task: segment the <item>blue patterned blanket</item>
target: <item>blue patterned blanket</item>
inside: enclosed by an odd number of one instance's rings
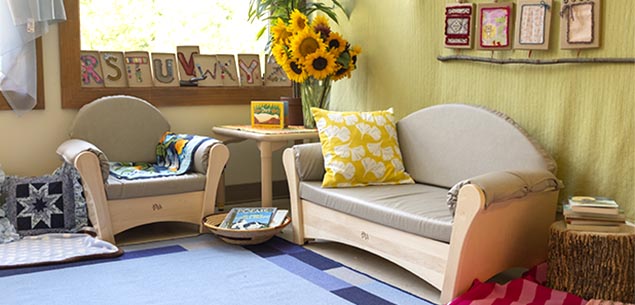
[[[162,137],[156,147],[156,163],[142,162],[110,162],[110,174],[120,179],[132,180],[171,176],[183,174],[189,170],[193,161],[194,153],[201,144],[209,140],[213,140],[212,138],[200,136],[184,134],[177,134],[170,132],[166,132]]]

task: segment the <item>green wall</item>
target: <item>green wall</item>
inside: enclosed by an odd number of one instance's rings
[[[559,166],[558,177],[564,181],[566,187],[561,193],[561,199],[572,194],[602,195],[615,198],[624,209],[631,220],[635,219],[635,64],[502,65],[468,62],[441,62],[436,59],[438,55],[451,55],[460,53],[443,47],[444,7],[447,1],[433,0],[400,0],[396,1],[372,0],[343,0],[344,4],[353,9],[349,20],[342,16],[339,29],[349,41],[362,47],[358,69],[351,78],[334,84],[331,108],[338,110],[370,110],[394,107],[398,118],[421,108],[442,103],[463,103],[484,105],[508,114],[541,143],[555,158]],[[581,51],[578,57],[635,57],[635,0],[606,0],[602,2],[601,48]],[[555,0],[549,51],[534,51],[530,57],[548,59],[577,57],[579,52],[570,50],[559,50],[558,17],[561,1]],[[499,52],[464,50],[459,54],[498,58],[528,58],[528,51],[523,50]]]

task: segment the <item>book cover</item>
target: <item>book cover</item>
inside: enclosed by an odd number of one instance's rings
[[[615,200],[607,197],[583,196],[569,196],[569,203],[573,209],[578,206],[605,208],[618,208],[618,205]]]
[[[277,210],[272,220],[271,219],[270,227],[276,227],[282,224],[288,214],[288,210],[284,209],[281,209]]]
[[[277,208],[273,207],[263,208],[255,208],[233,208],[228,215],[229,219],[227,218],[221,225],[225,224],[227,228],[241,230],[246,230],[267,228]]]
[[[615,226],[611,225],[577,225],[567,224],[566,227],[568,230],[577,231],[601,232],[615,233],[622,232],[628,232],[628,227],[624,225],[619,225]]]
[[[283,128],[287,125],[286,123],[287,103],[282,101],[251,101],[251,126],[258,128]]]

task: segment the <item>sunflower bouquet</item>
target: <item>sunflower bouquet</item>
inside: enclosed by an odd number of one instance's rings
[[[317,15],[311,22],[305,14],[295,9],[291,14],[288,22],[279,17],[271,29],[272,41],[272,54],[279,65],[283,68],[290,80],[300,84],[303,103],[303,110],[307,127],[314,127],[306,120],[307,114],[310,118],[310,107],[327,108],[328,98],[332,82],[351,76],[351,72],[356,69],[357,56],[361,53],[361,48],[357,46],[351,46],[339,33],[332,31],[327,18],[323,15]]]

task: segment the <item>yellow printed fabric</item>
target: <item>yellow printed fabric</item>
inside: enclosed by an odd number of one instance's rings
[[[409,174],[405,172],[402,157],[398,143],[395,121],[392,109],[383,111],[365,112],[341,112],[329,111],[318,108],[311,108],[319,134],[326,171],[322,184],[323,187],[351,187],[371,185],[396,184],[409,184],[414,183]]]

